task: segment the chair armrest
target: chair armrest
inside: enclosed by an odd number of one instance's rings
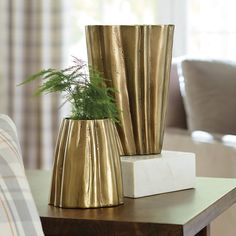
[[[236,178],[236,142],[228,142],[224,141],[224,136],[217,134],[212,134],[212,139],[203,138],[201,137],[197,138],[196,136],[192,135],[187,131],[180,129],[167,129],[165,133],[164,142],[164,149],[171,150],[193,152],[196,154],[196,170],[197,176],[216,177],[229,177]],[[236,136],[232,138],[236,138]]]

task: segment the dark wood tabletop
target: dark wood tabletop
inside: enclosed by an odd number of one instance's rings
[[[48,205],[48,199],[50,186],[51,176],[50,172],[44,171],[26,171],[27,175],[32,191],[41,219],[44,231],[46,236],[73,236],[77,235],[86,236],[95,235],[110,236],[127,235],[131,236],[135,235],[142,236],[162,235],[175,236],[209,235],[207,226],[219,215],[236,201],[236,179],[208,178],[197,178],[196,188],[188,190],[157,195],[136,199],[125,198],[124,205],[116,207],[95,209],[64,209],[53,207]]]

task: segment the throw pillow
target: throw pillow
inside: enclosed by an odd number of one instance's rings
[[[225,134],[236,134],[236,64],[227,61],[205,60],[192,60],[186,59],[181,62],[183,77],[184,75],[185,89],[185,94],[184,99],[187,116],[188,127],[192,131],[197,130]]]
[[[15,126],[11,119],[4,115],[0,115],[0,235],[8,236],[42,236],[44,235],[39,217],[25,174],[19,145]]]

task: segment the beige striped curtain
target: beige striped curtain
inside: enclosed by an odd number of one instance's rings
[[[62,38],[63,22],[63,9],[61,0],[1,0],[0,3],[0,68],[0,112],[8,114],[15,122],[17,127],[22,150],[23,157],[26,168],[50,168],[52,163],[54,145],[58,129],[59,118],[58,117],[59,97],[50,95],[38,97],[32,97],[32,92],[36,85],[17,87],[15,86],[31,74],[41,69],[50,67],[57,68],[61,67],[62,62],[63,36]]]

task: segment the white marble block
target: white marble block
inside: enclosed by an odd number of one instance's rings
[[[121,158],[123,181],[124,192],[124,196],[134,198],[142,197],[157,194],[181,190],[193,188],[195,187],[195,175],[196,177],[195,168],[195,153],[168,151],[162,151],[162,153],[158,155],[146,155],[126,156],[122,156]]]

